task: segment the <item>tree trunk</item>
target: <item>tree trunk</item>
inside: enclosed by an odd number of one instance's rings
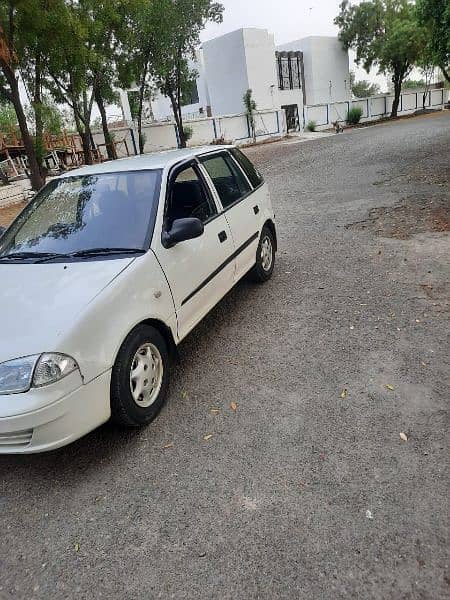
[[[87,92],[83,91],[82,97],[83,117],[83,121],[84,131],[82,137],[83,152],[85,157],[85,164],[89,165],[93,164],[93,155],[92,151],[94,148],[92,134],[90,124],[92,108],[93,93],[90,101],[88,101]]]
[[[183,123],[180,109],[177,103],[173,90],[168,86],[167,86],[169,98],[170,98],[173,113],[176,125],[178,136],[178,148],[186,148],[186,140],[183,127]]]
[[[29,132],[27,123],[20,97],[18,82],[13,71],[3,65],[3,72],[11,90],[11,100],[15,110],[25,151],[27,155],[30,171],[30,180],[33,191],[38,191],[44,184],[32,139]]]
[[[138,134],[139,154],[144,154],[145,141],[142,134],[142,119],[143,103],[143,99],[145,87],[145,81],[143,80],[140,87],[139,94],[139,98],[138,117],[137,122],[138,120]]]
[[[138,134],[139,152],[141,155],[144,154],[145,141],[144,137],[142,133],[142,117],[144,97],[146,84],[146,80],[148,67],[148,63],[146,63],[142,75],[141,82],[139,90],[139,96],[138,119],[137,117],[138,125]]]
[[[82,145],[85,163],[87,165],[92,165],[93,161],[91,147],[91,133],[89,129],[85,126],[83,131],[81,135]]]
[[[393,77],[394,87],[394,98],[390,117],[392,118],[396,118],[397,117],[398,109],[400,101],[401,89],[401,79],[398,75]]]
[[[117,156],[113,142],[112,137],[109,131],[108,126],[106,115],[106,112],[102,95],[100,90],[97,85],[94,90],[95,98],[100,114],[101,118],[102,126],[103,133],[105,141],[108,159],[113,160],[117,158]]]
[[[43,166],[43,161],[46,149],[44,141],[43,105],[42,98],[42,80],[41,57],[39,53],[36,55],[35,68],[35,81],[33,99],[33,107],[35,118],[35,145],[38,163],[40,167],[42,177],[45,182],[45,170]]]

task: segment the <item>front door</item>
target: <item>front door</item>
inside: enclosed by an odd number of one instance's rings
[[[164,218],[162,228],[169,231],[175,219],[194,217],[199,218],[204,224],[204,233],[198,238],[182,242],[171,248],[165,249],[161,242],[161,232],[155,236],[152,247],[165,274],[171,290],[177,314],[178,328],[178,336],[181,341],[189,332],[229,290],[234,282],[235,261],[233,257],[234,245],[230,229],[224,215],[219,215],[216,204],[203,179],[196,161],[192,161],[180,167],[172,173],[168,185]]]

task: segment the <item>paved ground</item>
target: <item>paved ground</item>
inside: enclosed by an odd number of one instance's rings
[[[270,183],[278,217],[280,247],[276,277],[262,288],[242,282],[181,346],[181,360],[165,411],[147,430],[122,435],[107,425],[63,451],[35,457],[0,457],[2,530],[0,540],[0,598],[35,598],[318,599],[357,598],[396,599],[449,598],[450,586],[449,554],[448,401],[449,396],[448,297],[450,273],[448,236],[450,119],[449,113],[372,127],[308,143],[278,143],[250,150]]]

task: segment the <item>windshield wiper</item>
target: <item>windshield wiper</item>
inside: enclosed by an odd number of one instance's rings
[[[116,254],[145,254],[146,251],[142,249],[132,248],[112,248],[106,247],[104,248],[95,248],[77,251],[69,253],[53,254],[49,253],[37,261],[35,261],[40,263],[55,259],[65,259],[89,257],[113,255]]]
[[[16,252],[6,255],[0,256],[0,260],[18,259],[39,258],[49,258],[54,256],[54,253],[44,252]]]

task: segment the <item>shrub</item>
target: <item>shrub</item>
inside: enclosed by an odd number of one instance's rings
[[[307,125],[307,127],[308,131],[314,132],[316,128],[316,121],[309,121]]]
[[[361,108],[359,107],[353,107],[348,111],[346,120],[348,124],[355,124],[359,123],[360,120],[363,112]]]
[[[191,139],[193,135],[193,131],[192,127],[188,126],[184,126],[183,129],[186,142],[190,140]]]

